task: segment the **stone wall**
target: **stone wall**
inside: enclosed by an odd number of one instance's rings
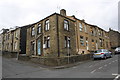
[[[17,57],[17,53],[15,52],[9,52],[5,51],[7,52],[2,52],[2,56],[4,57],[11,58],[16,58]]]
[[[46,65],[46,66],[62,66],[62,65],[66,65],[66,64],[72,64],[72,63],[80,62],[80,61],[90,60],[92,58],[92,55],[91,54],[85,54],[85,55],[74,55],[74,56],[70,56],[70,57],[66,56],[65,57],[55,57],[55,58],[52,58],[52,57],[51,58],[50,57],[29,57],[27,56],[25,57],[25,56],[19,56],[19,60],[25,60],[26,61],[27,60],[27,61],[30,61],[34,63],[37,63],[38,64]],[[70,59],[68,60],[68,59]],[[69,62],[68,62],[69,61]]]

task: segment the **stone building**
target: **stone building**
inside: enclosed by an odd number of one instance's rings
[[[67,16],[66,14],[66,10],[62,9],[61,11],[60,9],[60,14],[56,13],[53,14],[35,23],[30,25],[27,29],[27,33],[26,50],[26,54],[32,56],[44,56],[53,57],[66,56],[70,55],[85,54],[89,53],[92,51],[99,50],[97,49],[102,49],[102,48],[110,50],[110,43],[108,35],[108,34],[109,33],[102,29],[97,26],[86,23],[85,20],[82,20],[78,19],[74,16]]]
[[[85,20],[81,20],[77,18],[74,16],[67,16],[70,18],[74,20],[75,20],[75,29],[76,27],[75,31],[76,35],[76,39],[77,45],[76,43],[77,48],[75,49],[77,49],[77,53],[80,54],[84,54],[89,53],[95,51],[99,49],[106,49],[110,50],[111,49],[110,47],[110,43],[109,39],[108,32],[95,25],[92,25],[85,22]]]
[[[2,37],[3,39],[3,34],[0,34],[0,51],[2,51],[2,44],[3,40]]]
[[[115,49],[116,47],[120,47],[120,33],[118,31],[112,30],[110,27],[109,31],[109,35],[110,41],[111,49]]]
[[[65,12],[63,15],[61,10],[61,14],[60,14],[55,13],[49,16],[38,22],[31,25],[27,30],[27,42],[26,51],[27,55],[38,56],[46,56],[53,57],[53,56],[55,57],[71,55],[78,54],[76,53],[76,49],[75,32],[75,25],[74,23],[75,21],[71,19],[66,17],[65,14],[66,16]]]
[[[16,53],[19,52],[21,54],[26,54],[26,31],[27,33],[26,28],[28,26],[24,26],[22,27],[18,27],[15,29],[11,30],[7,30],[7,31],[2,33],[3,37],[3,43],[2,47],[3,47],[2,51],[5,52],[9,52],[14,53],[12,52]]]
[[[49,16],[35,23],[28,25],[20,27],[15,28],[17,29],[11,30],[5,30],[0,36],[3,39],[0,39],[0,51],[2,48],[2,51],[7,52],[12,52],[16,53],[18,52],[21,54],[25,54],[29,56],[36,57],[40,56],[51,57],[57,57],[74,55],[83,54],[87,54],[93,51],[95,51],[99,49],[106,49],[110,50],[111,49],[110,44],[110,39],[109,39],[111,32],[108,33],[108,32],[95,25],[92,25],[85,22],[85,20],[81,20],[77,18],[73,15],[74,16],[67,16],[66,14],[66,10],[62,9],[61,11],[60,9],[60,14],[56,13],[52,14]]]

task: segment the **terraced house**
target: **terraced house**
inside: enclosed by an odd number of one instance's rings
[[[26,54],[26,31],[27,33],[26,28],[28,26],[24,26],[22,27],[18,27],[15,29],[9,30],[9,29],[1,35],[3,35],[2,39],[3,37],[2,51],[5,52],[18,53],[19,52],[21,54]]]
[[[110,43],[108,35],[108,32],[102,29],[97,26],[86,23],[84,20],[77,19],[75,16],[67,16],[66,14],[66,10],[62,9],[61,11],[60,9],[60,14],[56,13],[53,14],[35,23],[30,25],[27,29],[27,33],[26,50],[26,54],[30,56],[41,56],[56,57],[72,55],[83,54],[87,54],[98,49],[104,48],[110,50]]]
[[[84,21],[86,20],[81,20],[77,18],[73,15],[74,16],[66,16],[69,17],[71,19],[75,20],[75,30],[76,36],[75,34],[76,38],[76,43],[77,49],[76,47],[77,53],[78,54],[84,54],[89,53],[93,51],[95,51],[99,49],[106,49],[110,50],[111,49],[110,46],[110,42],[108,32],[99,27],[98,26],[89,24]]]

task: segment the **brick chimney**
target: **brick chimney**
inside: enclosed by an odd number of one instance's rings
[[[61,9],[60,12],[61,15],[66,16],[66,10],[65,9]]]

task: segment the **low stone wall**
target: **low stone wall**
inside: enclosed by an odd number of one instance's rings
[[[28,56],[23,56],[19,55],[18,60],[27,61],[31,60],[30,59],[30,57]]]
[[[91,54],[88,54],[84,55],[78,55],[67,57],[58,57],[54,58],[42,57],[35,57],[29,58],[31,62],[33,62],[39,64],[50,66],[60,66],[68,64],[70,64],[82,61],[89,60],[93,57],[92,56]]]
[[[17,57],[17,53],[15,52],[8,52],[4,51],[3,53],[2,51],[2,55],[3,57],[12,58],[16,58]]]
[[[91,54],[86,54],[82,55],[75,55],[71,56],[67,57],[69,56],[59,57],[39,57],[35,56],[37,57],[32,57],[24,55],[19,55],[18,60],[27,61],[29,61],[35,63],[44,65],[49,66],[60,66],[68,64],[70,64],[82,61],[89,60],[93,57],[92,56]],[[17,57],[17,53],[13,52],[15,53],[11,52],[13,53],[9,52],[2,52],[2,56],[4,57],[11,58],[16,58]]]

